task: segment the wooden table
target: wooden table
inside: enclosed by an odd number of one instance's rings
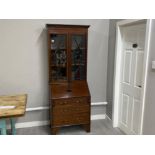
[[[10,118],[22,116],[24,115],[26,110],[27,96],[26,94],[22,94],[22,95],[5,96],[0,96],[0,123],[4,126],[6,127],[5,118]],[[14,133],[16,132],[15,129],[15,124],[13,119],[11,119],[11,123],[12,129]],[[5,135],[5,130],[4,133]]]

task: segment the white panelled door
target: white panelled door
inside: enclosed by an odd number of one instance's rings
[[[123,43],[122,54],[123,58],[122,65],[122,71],[121,84],[120,82],[121,88],[120,98],[119,117],[119,126],[125,133],[130,134],[138,134],[140,130],[141,110],[142,110],[141,97],[142,82],[143,66],[144,47],[145,41],[145,35],[146,25],[144,24],[138,24],[140,25],[129,26],[123,27]]]

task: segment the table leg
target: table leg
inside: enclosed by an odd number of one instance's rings
[[[0,121],[0,125],[1,135],[6,135],[7,134],[6,131],[6,123],[5,119],[1,119]]]
[[[11,126],[12,135],[16,135],[15,120],[12,118],[10,118]]]

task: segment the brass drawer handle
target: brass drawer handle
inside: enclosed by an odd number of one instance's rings
[[[67,109],[63,109],[62,112],[68,112],[68,110]]]
[[[76,103],[80,103],[79,99],[78,101],[77,99]]]

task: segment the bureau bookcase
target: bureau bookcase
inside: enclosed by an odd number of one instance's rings
[[[61,127],[73,125],[81,125],[88,132],[90,132],[90,117],[91,99],[89,90],[87,82],[87,42],[88,30],[89,26],[79,25],[65,25],[47,24],[46,26],[47,30],[48,40],[49,74],[49,82],[50,104],[50,110],[51,130],[52,134],[56,134]]]

